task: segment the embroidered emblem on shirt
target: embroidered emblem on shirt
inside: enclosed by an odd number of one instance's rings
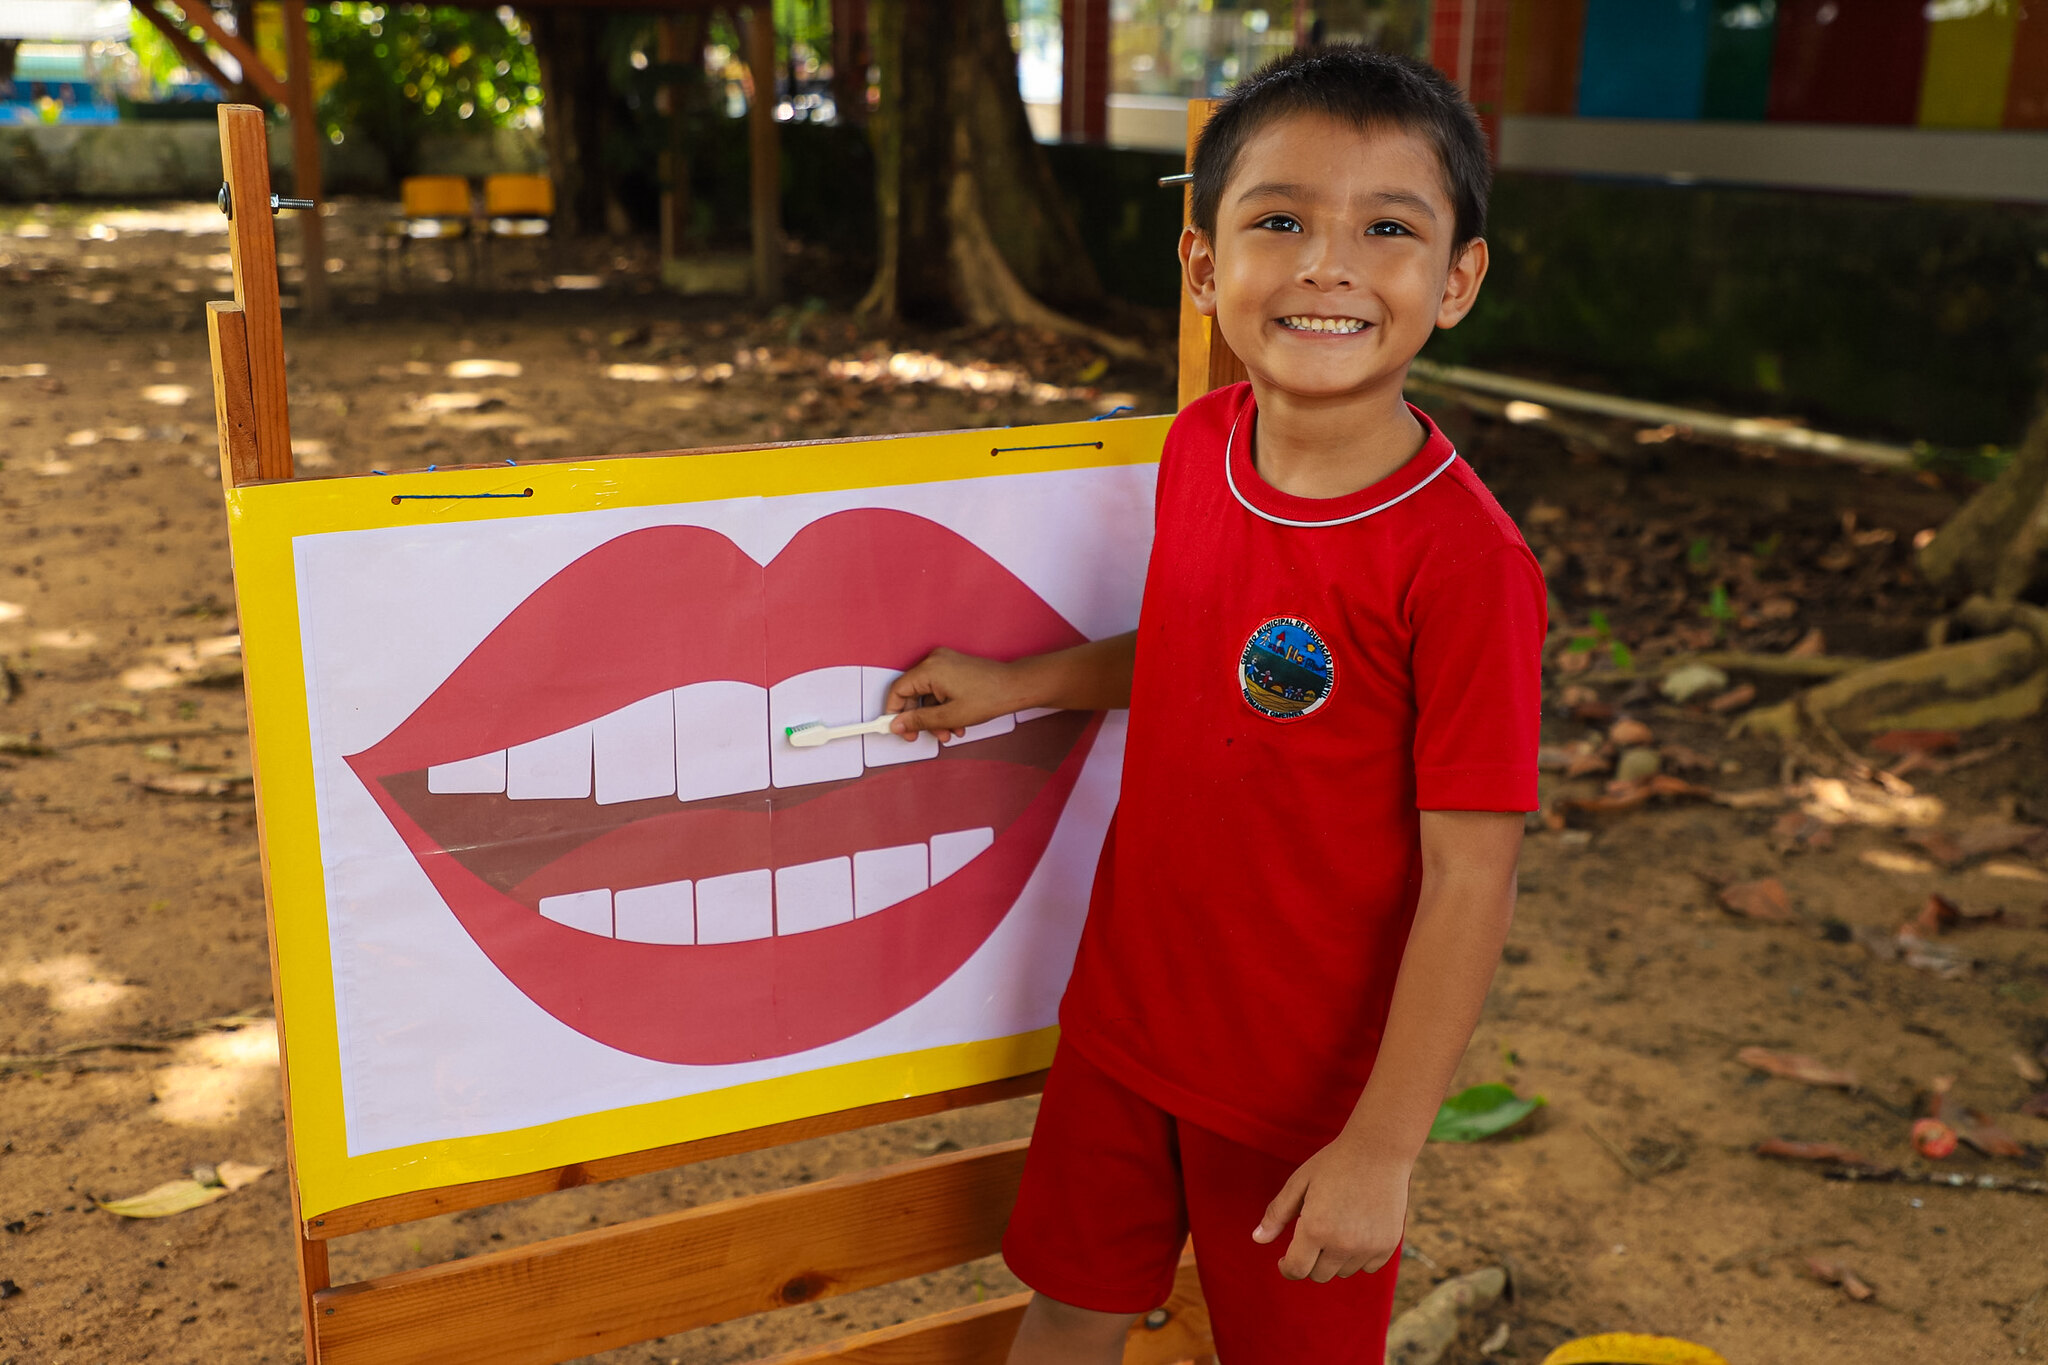
[[[1321,708],[1335,687],[1334,662],[1325,641],[1309,623],[1293,617],[1274,617],[1261,624],[1248,639],[1239,659],[1239,682],[1244,699],[1256,712],[1277,720],[1296,720]]]

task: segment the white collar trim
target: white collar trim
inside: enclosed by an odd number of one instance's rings
[[[1317,529],[1356,522],[1391,508],[1422,490],[1448,469],[1459,456],[1454,448],[1446,459],[1412,487],[1380,504],[1347,516],[1319,521],[1297,520],[1276,516],[1261,509],[1248,500],[1236,485],[1232,471],[1232,454],[1235,442],[1235,434],[1245,412],[1254,406],[1248,401],[1234,417],[1225,445],[1224,455],[1226,483],[1235,499],[1250,513],[1272,523],[1297,528]]]

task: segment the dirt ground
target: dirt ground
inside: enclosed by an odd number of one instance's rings
[[[1712,647],[1882,655],[1911,649],[1941,604],[1909,570],[1911,540],[1954,508],[1959,490],[1921,480],[1671,441],[1590,448],[1440,404],[1439,415],[1543,556],[1556,597],[1545,802],[1602,795],[1601,745],[1618,720],[1642,722],[1666,769],[1749,806],[1686,797],[1531,821],[1516,928],[1459,1084],[1505,1080],[1548,1104],[1509,1138],[1428,1148],[1417,1167],[1402,1303],[1451,1273],[1512,1261],[1517,1296],[1471,1324],[1446,1360],[1532,1362],[1574,1335],[1619,1330],[1685,1335],[1742,1362],[1985,1361],[2048,1356],[2048,1200],[2010,1191],[1828,1181],[1817,1166],[1759,1159],[1752,1148],[1770,1137],[1841,1142],[1883,1166],[2036,1177],[2048,1119],[2022,1115],[2048,1041],[2048,846],[2019,822],[2048,820],[2048,726],[1961,735],[1955,753],[1905,775],[1925,826],[1906,830],[1903,798],[1829,807],[1814,777],[1857,783],[1840,754],[1787,768],[1775,744],[1726,737],[1729,713],[1669,703],[1639,677],[1662,655]],[[231,656],[202,657],[234,624],[200,302],[225,295],[226,240],[210,207],[55,207],[0,211],[0,803],[0,1362],[301,1360],[262,907],[241,695]],[[1124,403],[1154,413],[1172,402],[1167,366],[1109,368],[1083,347],[1028,335],[869,335],[847,315],[831,261],[792,261],[822,299],[769,315],[733,302],[678,301],[653,288],[645,247],[600,246],[541,260],[507,251],[483,289],[435,278],[455,264],[421,248],[409,289],[379,289],[372,211],[351,207],[330,223],[340,318],[316,330],[287,321],[295,444],[302,474],[1069,419]],[[1029,1132],[1034,1104],[1022,1100],[367,1234],[334,1245],[335,1282]],[[733,1362],[1016,1288],[997,1260],[606,1354],[606,1362]],[[1936,1076],[2025,1147],[2023,1156],[1917,1158],[1907,1132]],[[219,1202],[157,1221],[118,1218],[93,1201],[129,1195],[224,1159],[274,1168]],[[1965,916],[1915,967],[1883,946],[1937,892]],[[1802,1085],[1737,1061],[1747,1046],[1792,1051],[1856,1073],[1848,1086]],[[1731,914],[1718,889],[1769,876],[1788,894],[1783,923]],[[1814,1277],[1808,1257],[1840,1263],[1876,1292],[1862,1302]],[[1791,685],[1758,677],[1764,703]]]

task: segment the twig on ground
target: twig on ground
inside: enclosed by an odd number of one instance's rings
[[[1622,1149],[1589,1122],[1581,1122],[1582,1129],[1603,1148],[1632,1180],[1642,1182],[1648,1179],[1648,1173]]]
[[[2048,1196],[2048,1180],[2004,1177],[1988,1174],[1977,1175],[1915,1171],[1896,1168],[1863,1169],[1848,1167],[1831,1167],[1822,1172],[1824,1179],[1851,1182],[1904,1183],[1956,1189],[1994,1190]]]
[[[234,1031],[269,1017],[267,1006],[252,1006],[235,1014],[191,1021],[137,1037],[91,1040],[70,1044],[47,1053],[33,1054],[0,1054],[0,1073],[56,1064],[68,1058],[96,1051],[160,1052],[168,1050],[167,1043],[214,1031]]]
[[[241,736],[247,733],[246,725],[219,725],[198,729],[112,733],[88,736],[53,746],[58,752],[91,746],[126,743],[150,743],[229,736]]]

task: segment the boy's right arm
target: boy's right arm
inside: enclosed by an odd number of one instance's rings
[[[1089,711],[1129,707],[1135,654],[1135,631],[1007,663],[939,648],[892,683],[884,710],[898,716],[891,729],[909,739],[921,731],[932,731],[943,741],[960,738],[967,727],[1010,713],[1038,707]]]

